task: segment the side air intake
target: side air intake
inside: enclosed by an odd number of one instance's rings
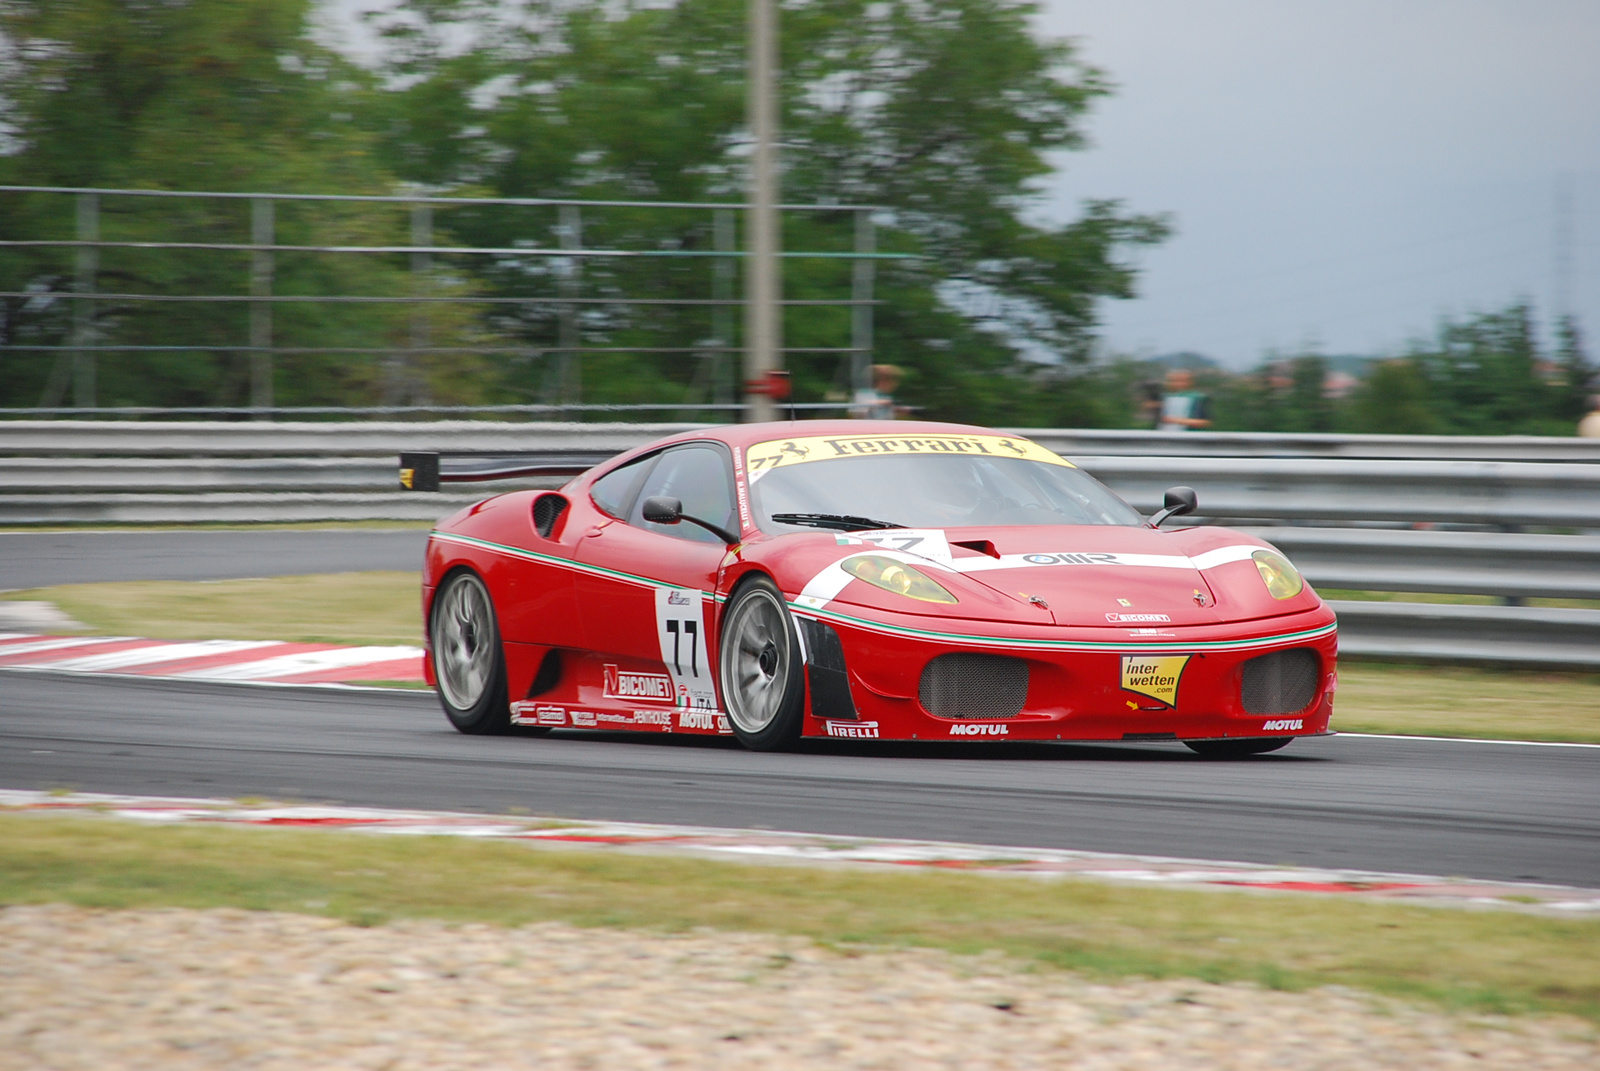
[[[1320,673],[1319,659],[1313,651],[1302,648],[1275,652],[1249,660],[1243,666],[1241,697],[1244,710],[1251,714],[1292,714],[1304,709],[1315,696]]]
[[[538,497],[533,503],[532,512],[535,528],[542,537],[549,538],[557,523],[568,507],[568,500],[556,493],[548,493]]]
[[[946,654],[931,660],[924,669],[919,685],[919,699],[923,707],[936,717],[958,719],[1002,719],[1015,717],[1023,708],[1027,696],[1029,675],[1027,663],[1023,659],[985,654]]]

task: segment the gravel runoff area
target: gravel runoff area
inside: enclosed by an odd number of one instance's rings
[[[409,921],[365,928],[317,917],[232,910],[95,911],[61,905],[0,908],[0,1069],[352,1069],[829,1068],[1293,1069],[1406,1068],[1586,1069],[1600,1067],[1600,1033],[1577,1019],[1460,1017],[1345,990],[1286,993],[1189,981],[1092,983],[1056,971],[1025,971],[997,956],[963,957],[925,950],[833,951],[793,938],[703,932],[665,935],[542,924],[516,930]]]

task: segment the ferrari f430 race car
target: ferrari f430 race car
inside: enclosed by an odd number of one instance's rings
[[[750,749],[782,749],[803,737],[974,741],[1181,741],[1204,756],[1249,755],[1327,731],[1336,679],[1336,618],[1281,553],[1257,538],[1218,527],[1162,530],[1163,519],[1194,509],[1194,492],[1178,487],[1150,521],[1071,462],[1024,438],[976,427],[924,422],[811,421],[722,427],[677,434],[611,459],[553,491],[518,491],[486,499],[441,521],[429,537],[423,581],[429,677],[451,722],[464,733],[486,733],[521,726],[733,735]]]

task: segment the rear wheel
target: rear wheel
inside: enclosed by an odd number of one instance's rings
[[[777,587],[763,576],[743,582],[728,603],[722,619],[719,642],[719,680],[731,725],[741,744],[753,750],[776,750],[790,746],[799,738],[803,717],[804,691],[798,645],[787,605]]]
[[[1252,738],[1229,740],[1184,741],[1185,745],[1202,757],[1216,759],[1242,758],[1278,750],[1288,745],[1293,738]]]
[[[466,734],[490,734],[508,731],[509,723],[505,661],[491,598],[483,581],[471,571],[460,571],[449,576],[441,586],[434,600],[430,625],[431,648],[441,705],[453,726]]]

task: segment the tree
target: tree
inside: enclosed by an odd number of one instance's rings
[[[1035,182],[1052,170],[1046,154],[1081,146],[1083,114],[1109,88],[1102,73],[1082,63],[1067,43],[1039,41],[1028,26],[1034,7],[1011,0],[792,0],[782,12],[783,195],[788,202],[881,205],[879,248],[921,257],[880,270],[874,356],[910,370],[902,393],[931,414],[1004,421],[1047,372],[1029,354],[1073,362],[1086,358],[1100,299],[1132,296],[1131,249],[1165,237],[1167,223],[1097,201],[1074,223],[1048,226],[1029,220]],[[407,0],[385,18],[387,93],[376,124],[389,166],[409,181],[519,196],[738,201],[744,188],[744,4],[738,0],[694,0],[579,7],[535,1],[514,9],[486,0]],[[586,263],[584,285],[598,292],[704,295],[710,290],[708,262]],[[687,346],[709,334],[706,316],[677,309],[595,312],[584,324],[590,340]],[[595,221],[595,240],[694,252],[710,248],[709,221],[609,211]],[[787,213],[784,247],[849,250],[852,213]],[[785,292],[795,300],[838,295],[849,287],[846,262],[785,261]],[[786,314],[784,335],[792,346],[838,346],[849,337],[844,312],[806,307]],[[460,216],[458,235],[550,235],[555,218],[526,211]],[[682,359],[651,362],[648,374],[594,386],[593,398],[649,382],[653,390],[686,389],[694,370]],[[838,359],[791,355],[798,393],[814,399],[839,386]],[[557,286],[555,273],[527,262],[489,272],[496,287]],[[556,333],[557,306],[533,307],[515,327],[522,337],[548,344]]]
[[[0,183],[182,190],[390,193],[392,179],[377,161],[374,139],[358,122],[370,92],[360,71],[310,39],[311,0],[10,0],[0,7],[0,39],[7,48],[0,78],[9,130],[0,165]],[[246,344],[248,311],[242,303],[178,304],[97,301],[97,342],[134,346],[194,346],[198,348],[107,355],[100,363],[101,404],[236,405],[246,401],[247,357],[226,348]],[[330,350],[281,357],[276,376],[279,403],[370,401],[379,375],[378,362],[332,351],[401,343],[409,336],[410,312],[393,306],[276,305],[273,340],[281,345]],[[101,251],[98,291],[131,294],[248,293],[249,253],[109,248]],[[106,241],[250,242],[250,202],[107,197],[100,205],[100,233]],[[403,260],[283,253],[277,256],[275,293],[365,295],[407,292]],[[393,208],[278,203],[276,242],[295,245],[390,244],[403,240],[404,216]],[[9,239],[73,238],[75,204],[70,196],[1,194],[0,234]],[[69,333],[69,302],[10,298],[0,313],[0,344],[61,345]],[[72,281],[71,254],[66,250],[11,249],[0,253],[0,289],[11,292],[68,290]],[[61,364],[50,354],[8,357],[0,397],[9,406],[61,399]]]

